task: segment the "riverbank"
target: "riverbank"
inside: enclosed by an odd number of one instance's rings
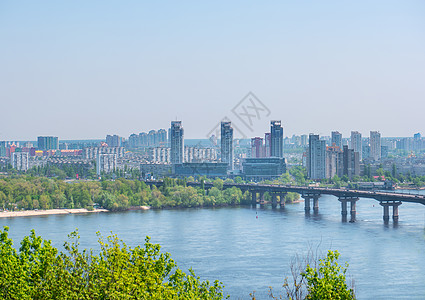
[[[78,209],[60,209],[38,210],[13,211],[4,211],[0,212],[0,218],[17,217],[43,216],[44,215],[58,215],[73,214],[92,213],[109,212],[109,210],[101,208],[92,210],[89,210],[82,208]],[[131,206],[126,210],[148,210],[151,208],[148,206]]]
[[[394,188],[397,190],[425,190],[425,187],[418,187],[414,186],[416,187],[408,186],[398,186]]]
[[[82,208],[80,209],[59,209],[41,210],[37,210],[15,211],[6,211],[0,212],[0,218],[17,217],[43,216],[44,215],[58,215],[73,214],[92,213],[109,212],[109,210],[105,209],[98,209],[90,210],[92,211]]]
[[[127,209],[131,211],[134,210],[148,210],[151,208],[148,206],[131,206]]]

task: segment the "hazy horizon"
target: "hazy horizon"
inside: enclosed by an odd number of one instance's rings
[[[270,128],[270,119],[282,120],[285,136],[313,133],[329,136],[334,129],[348,137],[352,130],[369,137],[369,131],[380,131],[383,136],[412,136],[417,132],[425,133],[423,118],[425,87],[425,1],[296,2],[220,2],[209,3],[164,1],[160,3],[129,1],[122,3],[107,3],[103,1],[42,2],[20,1],[0,2],[0,73],[2,108],[0,123],[0,140],[33,140],[42,135],[58,136],[60,140],[102,139],[108,134],[117,134],[126,138],[132,133],[170,127],[170,120],[182,120],[186,139],[205,138],[223,118],[228,117],[239,130],[235,130],[235,136],[263,136]],[[251,90],[265,107],[248,125],[232,111]]]

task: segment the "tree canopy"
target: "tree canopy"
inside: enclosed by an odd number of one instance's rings
[[[122,178],[115,180],[91,181],[74,181],[68,182],[55,178],[27,176],[21,176],[5,177],[0,180],[0,209],[17,210],[67,208],[92,208],[95,203],[104,208],[114,211],[125,210],[133,206],[150,206],[154,208],[177,207],[198,207],[249,204],[249,197],[248,193],[243,194],[239,188],[223,189],[223,180],[216,180],[216,186],[207,192],[203,187],[186,187],[186,180],[165,178],[163,186],[159,188],[147,186],[144,182],[137,180],[130,180]]]
[[[80,250],[78,230],[69,234],[69,240],[64,245],[65,251],[61,252],[56,248],[52,246],[50,240],[44,240],[32,230],[30,235],[24,238],[18,251],[13,248],[13,242],[8,236],[8,226],[0,234],[0,298],[5,299],[223,299],[223,284],[216,280],[212,285],[207,281],[201,281],[190,268],[188,275],[179,269],[168,253],[160,253],[160,245],[151,243],[149,237],[146,237],[144,246],[130,247],[113,235],[104,238],[98,232],[100,251],[95,255],[93,250]]]

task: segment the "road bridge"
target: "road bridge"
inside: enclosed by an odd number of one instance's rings
[[[312,205],[315,213],[319,212],[319,199],[321,195],[332,195],[338,198],[341,205],[341,213],[343,221],[347,219],[348,211],[348,203],[350,203],[350,221],[354,221],[356,216],[356,202],[361,198],[367,198],[376,200],[383,208],[383,218],[384,222],[388,222],[390,218],[390,207],[392,207],[392,219],[396,223],[399,219],[398,207],[404,202],[417,203],[425,205],[425,195],[379,191],[368,191],[343,188],[332,188],[304,186],[282,185],[261,184],[253,183],[223,183],[223,189],[235,187],[241,189],[242,193],[248,191],[251,195],[251,201],[254,206],[259,202],[262,203],[264,199],[264,195],[267,191],[272,197],[272,206],[277,208],[278,202],[283,209],[285,203],[284,198],[287,192],[292,192],[299,193],[304,200],[306,213],[310,213]],[[147,185],[163,186],[163,181],[144,181]],[[187,186],[197,187],[201,187],[203,183],[197,182],[187,182]],[[213,187],[213,183],[204,183],[204,188],[209,189]],[[279,202],[277,199],[279,196]]]

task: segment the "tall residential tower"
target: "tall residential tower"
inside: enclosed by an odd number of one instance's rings
[[[58,150],[59,148],[59,146],[58,137],[48,136],[39,136],[37,139],[37,143],[39,151],[40,150]]]
[[[326,143],[324,140],[320,140],[319,135],[309,134],[309,142],[307,160],[307,165],[308,177],[311,179],[322,179],[326,178]]]
[[[340,132],[336,131],[332,131],[331,134],[331,146],[336,146],[340,148],[342,151],[342,134]]]
[[[270,145],[271,149],[270,154],[271,157],[283,157],[283,128],[281,125],[281,121],[273,120],[275,121],[271,121],[271,141]]]
[[[233,129],[231,126],[231,122],[221,122],[221,161],[226,163],[228,164],[228,168],[229,170],[233,170]]]
[[[370,131],[370,157],[372,160],[379,161],[381,158],[381,134],[377,131]]]
[[[362,159],[362,134],[356,131],[351,131],[351,149],[355,150],[353,151],[359,153],[359,161],[363,160]]]
[[[171,163],[174,164],[182,164],[184,161],[184,132],[181,121],[172,121],[171,124],[170,133],[171,155]]]

